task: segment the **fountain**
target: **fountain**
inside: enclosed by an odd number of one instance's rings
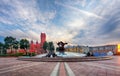
[[[78,53],[70,52],[65,52],[65,50],[64,46],[69,43],[65,43],[61,41],[56,44],[59,46],[58,49],[59,52],[56,52],[57,56],[66,58],[69,57],[83,57],[87,55],[85,54]]]
[[[22,60],[34,61],[49,62],[77,62],[80,61],[78,62],[85,61],[89,61],[104,60],[108,60],[113,58],[111,57],[106,57],[108,56],[102,57],[104,56],[98,57],[93,57],[95,56],[91,57],[86,57],[86,54],[79,53],[69,52],[65,52],[65,48],[63,47],[68,43],[65,43],[61,41],[56,44],[59,46],[58,50],[59,48],[58,52],[55,53],[53,49],[52,51],[52,44],[51,47],[50,45],[51,49],[49,52],[50,53],[42,54],[29,58],[21,57],[17,59]]]
[[[35,56],[35,57],[39,58],[47,56],[47,57],[52,57],[50,56],[54,57],[52,54],[54,54],[58,57],[68,58],[73,57],[85,57],[87,55],[85,54],[79,53],[69,52],[65,52],[65,50],[64,46],[69,43],[65,43],[61,41],[57,43],[58,47],[58,52],[55,53],[55,52],[51,50],[51,52],[50,50],[48,54],[42,54]],[[49,56],[48,56],[48,55],[49,55]]]

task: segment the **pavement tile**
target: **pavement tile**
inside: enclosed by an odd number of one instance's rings
[[[69,66],[76,76],[120,76],[120,56],[113,56],[115,57],[111,60],[100,61],[82,62],[67,62]],[[22,65],[21,67],[23,66],[25,67],[23,67],[23,68],[12,71],[9,71],[4,73],[0,73],[0,76],[50,76],[51,73],[58,62],[35,62],[25,61],[15,60],[18,58],[0,58],[0,69],[8,68],[9,67],[16,66],[18,67],[16,67],[12,69],[20,68],[19,66],[16,65]],[[31,67],[26,67],[24,65],[27,65],[28,66],[33,64],[37,64],[38,65],[29,66]],[[4,70],[0,70],[0,72],[2,71]],[[62,67],[61,67],[62,69],[64,68]],[[10,69],[6,69],[8,70]]]
[[[59,72],[59,76],[67,76],[65,68],[63,61],[60,65]]]

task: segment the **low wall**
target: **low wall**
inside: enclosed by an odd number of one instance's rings
[[[95,61],[104,60],[108,60],[112,59],[112,57],[106,56],[102,57],[78,57],[66,58],[58,57],[52,58],[42,57],[44,58],[40,58],[30,57],[32,58],[19,57],[18,60],[30,61],[43,62],[78,62],[91,61]]]

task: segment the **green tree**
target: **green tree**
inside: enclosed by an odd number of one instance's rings
[[[59,47],[56,47],[56,51],[59,51]]]
[[[28,49],[29,47],[29,41],[26,39],[21,39],[20,42],[20,48],[23,49]]]
[[[49,43],[48,47],[49,51],[53,52],[55,48],[54,47],[53,42],[49,42],[48,45]]]
[[[20,48],[25,50],[26,52],[26,56],[27,54],[27,50],[29,47],[29,41],[26,39],[21,39],[20,42]]]
[[[0,43],[0,54],[3,54],[3,51],[4,45],[1,41]]]
[[[48,47],[48,44],[46,40],[43,45],[43,49],[46,51]]]
[[[54,57],[57,56],[54,51],[55,50],[53,42],[49,42],[48,44],[48,48],[49,52],[46,56],[47,57],[52,57],[50,56]]]
[[[13,46],[13,47],[17,52],[17,50],[19,47],[19,41],[15,40]]]
[[[5,46],[6,49],[11,49],[11,54],[12,52],[13,45],[16,39],[17,38],[13,38],[12,36],[8,36],[4,38]]]

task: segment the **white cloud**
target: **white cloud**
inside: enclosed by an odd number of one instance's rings
[[[1,18],[0,16],[0,23],[9,24],[9,25],[13,24],[12,21],[8,20],[9,19]]]
[[[35,40],[39,40],[40,38],[39,39],[40,35],[40,34],[30,30],[30,31],[25,32],[29,35],[29,37],[30,39]]]
[[[42,11],[37,8],[35,8],[36,6],[36,1],[34,0],[31,1],[26,4],[26,3],[23,2],[25,1],[18,1],[20,0],[10,2],[9,0],[8,1],[4,1],[4,2],[6,5],[10,5],[10,6],[15,9],[11,9],[11,11],[5,11],[9,13],[6,14],[10,15],[10,19],[13,20],[16,20],[12,22],[11,23],[13,23],[13,25],[16,25],[17,29],[19,26],[19,28],[24,30],[24,33],[24,34],[20,32],[23,32],[22,30],[12,30],[12,31],[5,29],[10,33],[11,33],[10,35],[14,36],[20,38],[18,37],[22,38],[27,37],[25,38],[30,38],[34,40],[39,40],[39,36],[42,31],[47,32],[46,29],[48,27],[49,21],[55,17],[56,11],[43,13]],[[1,21],[8,24],[8,23],[10,24],[10,20],[9,21],[6,17],[3,21],[3,16],[0,20]],[[2,34],[3,35],[7,36],[9,34],[4,34],[6,33]],[[18,36],[19,35],[21,36]]]
[[[120,32],[119,29],[115,30],[113,33],[106,36],[103,35],[102,37],[97,34],[98,33],[98,29],[102,26],[103,22],[105,22],[106,19],[110,19],[105,17],[107,16],[105,15],[111,15],[112,7],[112,6],[115,7],[117,0],[112,2],[113,3],[107,3],[111,1],[107,0],[103,1],[103,0],[100,1],[100,4],[96,5],[93,9],[86,10],[87,5],[88,6],[91,6],[96,2],[92,1],[88,3],[86,2],[88,1],[84,0],[70,1],[67,5],[67,1],[66,4],[58,2],[54,2],[57,4],[56,7],[58,9],[57,6],[58,5],[59,5],[62,11],[62,14],[60,10],[54,10],[45,12],[43,14],[43,11],[37,8],[40,8],[35,5],[37,4],[35,0],[30,1],[27,3],[23,1],[19,0],[12,1],[12,2],[9,0],[4,0],[4,2],[5,4],[10,6],[14,8],[9,11],[5,10],[3,10],[3,13],[5,13],[9,15],[10,16],[9,18],[5,17],[6,18],[0,17],[0,21],[4,23],[13,25],[18,29],[4,29],[7,31],[0,31],[0,35],[5,37],[6,36],[12,35],[13,37],[20,38],[26,38],[30,40],[40,40],[39,36],[41,32],[45,32],[47,35],[47,40],[57,42],[61,40],[64,41],[68,42],[71,44],[96,45],[102,44],[109,43],[110,40],[112,44],[113,43],[117,41],[115,39],[120,40],[117,38],[110,38],[108,41],[107,38],[111,36],[116,36],[112,34]],[[63,25],[59,26],[57,24],[52,23],[52,21],[58,14],[59,13],[60,15],[60,20],[63,21]],[[82,6],[85,10],[78,8],[80,6]],[[3,26],[0,25],[2,28]],[[70,4],[69,4],[70,2],[72,3]],[[80,32],[83,31],[83,33]],[[75,5],[72,5],[73,4]],[[77,5],[77,8],[76,6]],[[65,8],[67,9],[64,9]]]
[[[86,25],[84,20],[82,19],[73,18],[73,20],[68,21],[65,25],[69,27],[67,28],[71,28],[77,30],[84,29]]]
[[[94,13],[83,10],[77,8],[72,6],[61,3],[56,1],[56,4],[60,5],[67,8],[72,9],[74,11],[79,12],[89,17],[94,17],[100,19],[104,19],[102,17],[95,14]]]

